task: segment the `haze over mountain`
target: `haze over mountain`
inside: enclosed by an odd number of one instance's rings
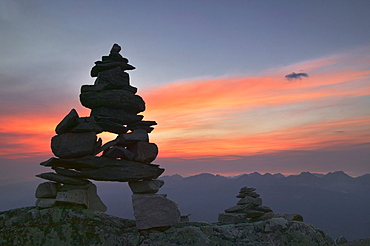
[[[167,184],[161,189],[161,193],[168,194],[168,197],[179,204],[180,210],[183,214],[191,213],[190,220],[195,221],[217,221],[217,217],[223,210],[236,204],[239,189],[244,186],[256,187],[263,200],[263,204],[272,208],[275,213],[298,213],[303,216],[305,222],[316,226],[328,233],[331,237],[336,238],[343,235],[350,240],[369,238],[370,218],[370,174],[354,178],[349,176],[343,172],[339,171],[324,175],[305,172],[298,175],[284,176],[280,174],[267,174],[262,175],[258,173],[245,174],[234,177],[227,177],[205,173],[188,177],[183,177],[179,175],[165,176],[161,178]],[[108,207],[107,213],[124,218],[134,218],[131,203],[131,192],[127,184],[109,182],[95,182],[98,187],[98,193]],[[34,191],[40,181],[33,181],[15,184],[0,185],[0,193],[2,198],[0,202],[0,211],[26,206],[33,206],[35,200]]]

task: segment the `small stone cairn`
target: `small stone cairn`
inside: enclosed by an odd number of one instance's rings
[[[89,180],[128,182],[133,193],[132,202],[138,230],[170,226],[179,222],[180,214],[176,203],[166,198],[166,195],[156,194],[163,185],[164,181],[156,179],[164,172],[163,168],[151,163],[157,157],[158,151],[157,144],[149,142],[149,133],[155,128],[151,126],[158,124],[154,121],[144,121],[143,116],[137,114],[145,110],[145,101],[137,94],[137,88],[130,85],[129,74],[124,71],[136,69],[132,65],[128,64],[128,60],[120,55],[121,46],[114,44],[108,56],[103,56],[101,61],[97,61],[91,71],[91,76],[96,78],[94,85],[82,85],[80,99],[81,104],[91,110],[90,116],[81,118],[73,108],[56,127],[56,135],[51,140],[51,149],[55,156],[40,164],[52,168],[54,172],[42,173],[36,176],[49,181],[40,184],[36,191],[36,206],[41,208],[69,204],[78,205],[96,211],[105,212],[107,208],[98,196],[96,186]],[[117,134],[117,138],[102,145],[102,139],[96,136],[103,131]]]
[[[236,197],[240,199],[235,206],[232,207],[225,210],[225,213],[220,213],[218,217],[218,221],[224,223],[241,223],[261,221],[270,219],[274,217],[274,213],[273,213],[272,209],[267,206],[262,206],[262,200],[259,194],[255,192],[255,188],[242,187],[239,193]]]

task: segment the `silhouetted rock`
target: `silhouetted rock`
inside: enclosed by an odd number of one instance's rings
[[[157,145],[153,143],[143,142],[138,142],[136,143],[128,146],[127,149],[132,152],[134,156],[133,160],[139,162],[146,163],[150,163],[155,160],[158,154],[158,149]]]
[[[81,117],[77,119],[78,125],[69,130],[71,131],[69,132],[93,132],[97,134],[103,132],[104,129],[98,124],[97,124],[95,119],[92,117]]]
[[[141,121],[143,117],[144,116],[140,115],[131,114],[122,109],[111,108],[103,107],[97,107],[99,108],[94,108],[91,112],[90,116],[96,117],[98,122],[102,119],[106,119],[120,124],[125,125]]]
[[[136,95],[129,91],[123,90],[106,90],[98,92],[93,91],[81,93],[80,96],[80,100],[83,106],[92,109],[100,107],[104,107],[118,109],[122,109],[126,112],[132,114],[136,114],[145,110],[145,102],[140,96]]]
[[[159,177],[164,171],[164,169],[160,168],[156,165],[139,163],[137,162],[131,162],[127,161],[126,165],[116,166],[107,166],[97,169],[91,169],[89,170],[85,169],[81,170],[81,174],[86,178],[101,181],[117,181],[121,182],[134,181],[138,181],[144,179],[155,179]]]
[[[77,120],[79,117],[77,111],[74,109],[72,109],[62,120],[56,127],[55,132],[58,134],[66,133],[67,132],[78,124]]]
[[[97,147],[99,148],[96,135],[94,132],[86,132],[82,133],[66,133],[59,135],[54,136],[51,141],[51,149],[55,156],[62,158],[76,158],[94,154]]]

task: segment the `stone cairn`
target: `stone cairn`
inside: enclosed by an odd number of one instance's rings
[[[96,187],[90,180],[128,182],[133,193],[132,202],[138,230],[169,226],[178,223],[180,219],[180,214],[177,204],[170,200],[163,194],[156,194],[163,185],[164,181],[156,179],[165,171],[157,165],[151,163],[157,157],[158,151],[157,145],[149,142],[149,133],[154,129],[155,121],[144,121],[143,116],[137,114],[145,110],[145,101],[137,94],[137,88],[130,85],[129,74],[124,71],[136,69],[132,65],[128,64],[128,60],[120,55],[121,46],[114,44],[108,56],[103,56],[101,61],[97,61],[91,71],[91,76],[96,78],[94,85],[85,85],[81,86],[80,103],[91,110],[90,117],[80,117],[73,108],[56,127],[56,135],[51,140],[51,149],[55,156],[40,164],[46,167],[51,167],[55,172],[42,173],[36,176],[50,181],[39,184],[36,193],[36,206],[41,208],[69,204],[78,205],[96,211],[105,212],[107,208],[98,196]],[[102,140],[96,136],[102,132],[108,132],[118,134],[115,139],[102,145]]]
[[[239,193],[236,197],[240,199],[235,206],[232,207],[225,210],[225,213],[220,213],[218,217],[218,221],[224,223],[241,223],[261,221],[270,219],[274,217],[274,213],[273,213],[272,209],[267,206],[262,206],[262,200],[259,194],[255,192],[255,188],[242,187]]]

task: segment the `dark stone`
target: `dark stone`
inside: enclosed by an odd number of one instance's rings
[[[134,154],[134,159],[132,160],[144,163],[150,163],[155,160],[158,154],[158,148],[156,144],[154,143],[142,142],[138,142],[129,146],[126,148]]]
[[[123,90],[105,90],[107,91],[93,92],[95,91],[85,92],[80,95],[80,100],[83,106],[92,109],[102,107],[106,107],[116,109],[122,109],[126,112],[132,114],[136,114],[145,110],[145,102],[140,96],[132,94],[131,92]]]
[[[105,84],[112,87],[116,87],[118,88],[130,85],[130,81],[129,74],[125,72],[119,67],[115,67],[115,68],[110,69],[100,72],[98,77],[95,82],[95,85],[101,84]]]
[[[105,90],[110,90],[114,89],[125,90],[130,92],[134,94],[137,92],[137,88],[130,85],[109,84],[96,84],[94,85],[85,85],[81,86],[81,93],[83,93],[92,91],[97,92]],[[94,83],[98,83],[97,81]]]
[[[149,168],[150,169],[156,170],[158,169],[164,171],[164,169],[159,168],[159,165],[149,164],[145,164],[137,162],[126,160],[120,160],[103,157],[91,156],[87,156],[82,158],[68,159],[51,158],[44,162],[40,163],[40,165],[50,167],[62,167],[68,169],[84,170],[87,169],[96,169],[101,168],[107,166],[116,166],[121,167],[132,168],[132,170]],[[154,177],[150,179],[155,179]]]
[[[101,152],[107,150],[111,147],[115,145],[120,141],[117,138],[113,140],[106,143],[97,150],[95,154],[96,155]]]
[[[51,182],[46,182],[39,184],[36,190],[35,195],[36,198],[55,198],[57,194],[58,188],[59,190],[60,185],[59,183]]]
[[[141,129],[133,130],[134,131],[127,133],[118,135],[117,138],[119,141],[117,144],[119,145],[128,146],[134,143],[141,142],[149,142],[149,138],[148,134],[145,130]]]
[[[100,74],[99,73],[104,71],[107,70],[118,67],[122,70],[124,71],[127,70],[134,70],[135,68],[135,67],[127,63],[123,62],[119,62],[113,61],[115,62],[105,61],[99,61],[95,62],[96,65],[92,68],[91,73],[91,77],[96,77]]]
[[[55,156],[62,158],[76,158],[94,154],[98,142],[96,141],[97,139],[95,132],[85,132],[83,133],[66,133],[59,135],[54,136],[51,141],[51,149]]]
[[[78,125],[71,129],[70,132],[94,132],[97,134],[103,132],[103,128],[99,125],[98,125],[93,117],[81,117],[77,119]]]
[[[105,119],[100,119],[97,123],[101,128],[102,126],[103,131],[111,132],[114,133],[119,134],[123,134],[127,132],[128,130],[129,129],[121,124]]]
[[[160,168],[156,165],[146,164],[124,160],[109,159],[115,161],[123,161],[126,163],[123,165],[109,166],[105,166],[99,169],[81,170],[82,175],[86,178],[101,181],[117,181],[121,182],[134,181],[155,179],[159,177],[164,171],[164,169]]]
[[[89,183],[89,181],[85,179],[78,179],[70,177],[60,175],[55,173],[49,172],[47,173],[43,173],[35,176],[37,177],[48,180],[54,181],[58,183],[68,184],[75,185],[84,185]]]
[[[140,121],[143,119],[143,115],[138,115],[127,113],[125,110],[121,109],[113,109],[105,107],[100,107],[98,108],[94,108],[91,112],[91,116],[92,116],[96,117],[98,122],[100,122],[102,118],[103,119],[115,122],[124,125]]]
[[[135,154],[125,148],[121,146],[114,146],[106,150],[103,154],[104,157],[112,158],[116,159],[118,158],[122,159],[131,160],[134,158]]]
[[[79,117],[77,111],[74,109],[72,109],[63,119],[56,127],[55,132],[58,134],[66,133],[67,132],[78,124],[77,118],[78,119]]]
[[[142,181],[133,181],[129,182],[129,186],[134,194],[152,194],[157,193],[160,188],[164,185],[164,181],[162,180],[144,180]]]
[[[154,129],[154,128],[150,126],[155,125],[157,125],[158,124],[154,121],[141,121],[136,123],[128,125],[127,127],[128,129],[134,131],[132,130],[142,129],[146,131],[148,133],[152,132]]]

